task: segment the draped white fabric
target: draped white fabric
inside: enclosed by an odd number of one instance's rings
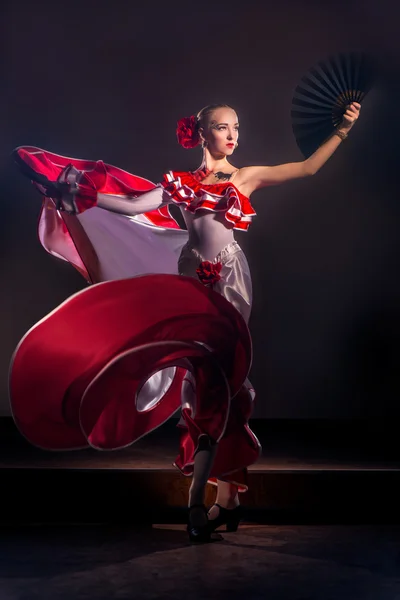
[[[122,279],[148,273],[161,273],[178,274],[177,265],[182,248],[188,239],[188,232],[184,230],[165,228],[151,224],[143,215],[127,216],[96,207],[79,214],[78,218],[93,246],[99,260],[102,280]]]

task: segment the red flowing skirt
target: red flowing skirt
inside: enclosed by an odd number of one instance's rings
[[[44,203],[51,216],[42,212],[39,228],[40,241],[48,240],[50,232],[57,241],[57,255],[72,264],[94,284],[69,298],[28,331],[15,350],[10,368],[10,394],[13,417],[21,433],[33,444],[45,449],[61,450],[91,447],[103,450],[112,450],[127,447],[162,424],[181,408],[182,412],[180,449],[175,465],[186,475],[192,475],[194,455],[200,434],[206,434],[219,443],[210,481],[218,478],[235,482],[243,492],[247,487],[247,467],[256,461],[260,452],[260,444],[247,423],[252,412],[253,394],[247,383],[252,351],[250,334],[242,316],[225,298],[192,278],[166,273],[143,274],[98,283],[93,275],[97,258],[83,228],[73,226],[77,218],[58,212],[52,199],[46,198]],[[18,155],[27,168],[23,171],[40,187],[47,181],[55,181],[67,163],[94,174],[99,164],[61,157],[35,149],[18,149]],[[164,213],[147,213],[147,220],[169,235],[178,229],[176,223],[163,208]],[[124,194],[131,189],[138,195],[154,187],[152,183],[124,172]],[[117,168],[101,163],[103,191],[108,189],[104,180],[119,181]]]

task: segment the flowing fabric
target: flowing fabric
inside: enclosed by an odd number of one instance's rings
[[[15,350],[10,371],[10,397],[13,416],[22,434],[32,443],[45,449],[70,449],[88,447],[109,450],[128,446],[160,425],[180,409],[182,434],[179,454],[174,464],[186,475],[191,475],[199,435],[206,433],[219,443],[210,481],[221,478],[237,483],[241,491],[247,489],[247,467],[258,459],[260,444],[248,425],[255,393],[247,377],[251,364],[252,347],[247,322],[251,307],[251,280],[245,255],[234,245],[224,256],[225,270],[219,286],[204,286],[192,271],[201,258],[188,249],[188,231],[180,229],[165,203],[166,179],[159,185],[105,163],[67,158],[33,147],[21,147],[14,152],[22,172],[31,179],[40,192],[45,193],[71,168],[79,171],[79,188],[87,193],[87,209],[74,216],[60,210],[56,198],[44,197],[38,228],[39,239],[46,251],[70,263],[93,285],[68,299],[28,331]],[[130,198],[129,215],[107,211],[89,203],[90,195],[98,192]],[[227,208],[244,203],[238,191],[233,201],[232,186],[226,186]],[[222,187],[207,186],[207,202],[213,194],[221,201]],[[199,187],[193,192],[200,198]]]
[[[177,262],[181,249],[188,239],[187,232],[181,229],[170,213],[168,205],[153,210],[151,205],[146,208],[141,205],[137,215],[131,216],[121,215],[95,207],[76,216],[57,210],[55,199],[45,197],[39,219],[38,231],[39,241],[47,252],[72,264],[90,284],[106,280],[127,277],[150,272],[177,273]],[[157,186],[150,181],[103,162],[68,158],[32,146],[24,146],[13,151],[16,161],[23,173],[30,179],[41,193],[45,193],[48,184],[59,180],[64,170],[72,165],[80,171],[89,190],[125,195],[137,200]],[[143,264],[144,256],[150,263]],[[114,267],[110,271],[110,262]]]

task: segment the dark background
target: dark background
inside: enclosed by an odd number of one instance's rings
[[[10,415],[7,386],[9,362],[14,348],[27,329],[74,292],[86,286],[84,279],[69,265],[49,256],[38,243],[36,232],[41,197],[18,172],[9,155],[13,148],[26,143],[77,158],[100,159],[157,182],[167,169],[196,169],[202,156],[199,148],[187,152],[176,143],[175,125],[178,118],[191,115],[210,102],[227,102],[237,109],[241,124],[240,145],[232,160],[235,165],[270,164],[302,160],[291,130],[290,113],[293,90],[306,70],[320,60],[337,51],[362,50],[372,53],[380,65],[380,81],[365,100],[360,118],[347,140],[315,177],[256,192],[251,198],[257,213],[249,232],[236,235],[249,260],[254,280],[254,306],[250,326],[253,335],[254,357],[251,379],[257,391],[257,416],[282,418],[398,416],[400,324],[399,249],[399,99],[400,52],[398,27],[400,12],[391,1],[325,2],[318,1],[242,2],[119,2],[39,2],[2,2],[1,15],[1,48],[0,223],[1,273],[0,415]]]

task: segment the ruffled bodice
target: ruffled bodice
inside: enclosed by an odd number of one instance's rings
[[[252,220],[256,213],[250,202],[249,198],[242,194],[231,182],[227,182],[207,185],[200,182],[189,172],[170,171],[164,175],[161,184],[174,202],[185,205],[185,209],[192,213],[200,209],[218,212],[224,212],[226,219],[233,229],[247,230]]]

